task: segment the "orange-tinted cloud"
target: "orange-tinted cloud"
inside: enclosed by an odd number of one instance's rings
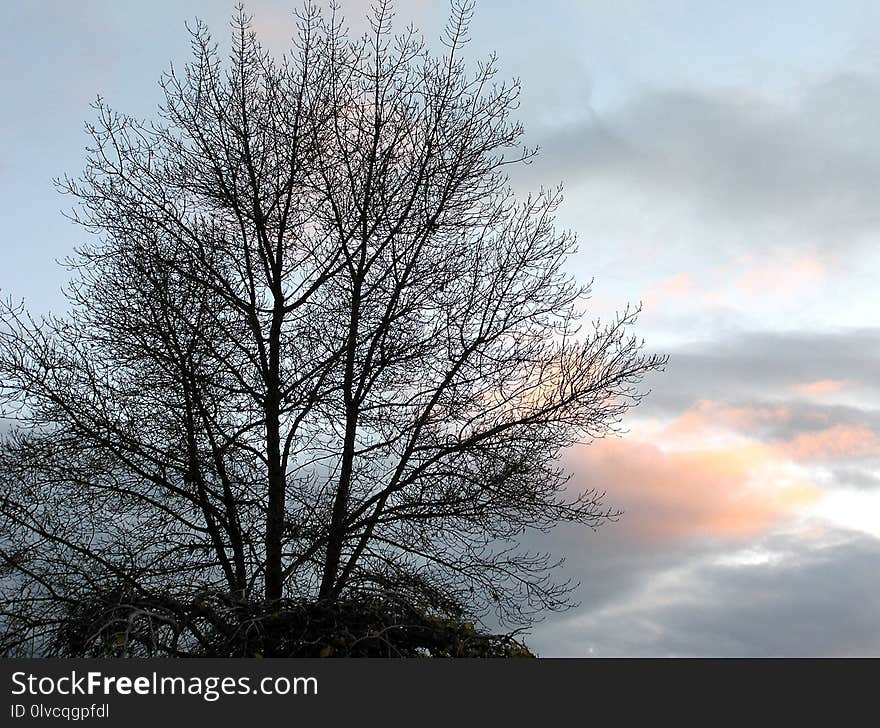
[[[798,395],[809,397],[818,396],[835,393],[841,391],[846,385],[845,380],[838,380],[826,379],[796,385],[793,389]]]
[[[626,511],[619,527],[635,539],[662,540],[694,538],[741,539],[759,534],[819,498],[819,490],[810,483],[799,479],[773,449],[759,444],[707,450],[665,451],[653,445],[629,440],[608,439],[572,451],[568,462],[578,486],[606,491],[609,503]]]
[[[645,311],[653,309],[659,303],[671,298],[676,298],[688,295],[692,291],[693,285],[690,274],[680,272],[659,282],[645,290],[642,296],[643,308]]]
[[[754,304],[754,300],[767,301],[772,300],[773,304],[796,301],[803,294],[824,284],[828,275],[827,263],[814,254],[808,253],[796,257],[791,255],[743,256],[731,259],[716,267],[703,271],[697,278],[686,272],[680,272],[647,288],[642,295],[645,310],[650,311],[663,305],[673,305],[677,299],[688,304],[735,306]]]
[[[713,400],[699,400],[697,404],[683,413],[666,428],[665,435],[674,437],[699,435],[710,430],[721,428],[738,432],[750,433],[759,425],[785,422],[791,418],[792,414],[789,408],[783,405],[745,406],[733,406]]]
[[[792,422],[793,412],[785,404],[771,404],[759,406],[734,406],[711,400],[701,400],[654,434],[660,444],[680,444],[685,441],[689,446],[699,448],[701,443],[711,442],[714,433],[726,433],[754,441],[760,426]],[[810,418],[813,425],[820,423],[830,425],[824,429],[797,434],[791,438],[764,442],[765,448],[775,450],[780,458],[805,463],[880,455],[880,437],[873,429],[858,425],[833,425],[825,414],[817,413]],[[824,380],[800,386],[814,392],[836,392],[845,383],[832,380]]]
[[[873,430],[860,426],[839,425],[816,432],[803,433],[786,442],[781,444],[781,450],[794,459],[803,461],[832,460],[880,455],[880,439]]]
[[[826,276],[826,266],[815,255],[805,255],[800,257],[776,263],[772,265],[762,264],[749,268],[741,273],[736,282],[737,288],[753,294],[765,293],[780,294],[791,294],[818,282]]]

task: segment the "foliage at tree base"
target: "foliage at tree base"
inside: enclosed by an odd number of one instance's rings
[[[203,594],[185,604],[169,598],[118,599],[119,594],[110,594],[72,609],[53,652],[75,656],[127,657],[138,656],[217,657],[436,657],[461,658],[530,658],[536,656],[512,634],[492,634],[479,630],[474,623],[455,616],[431,614],[426,609],[375,596],[326,601],[284,600],[273,603],[241,603],[219,594]]]

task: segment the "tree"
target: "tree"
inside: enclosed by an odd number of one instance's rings
[[[351,40],[336,9],[327,17],[309,2],[298,12],[293,51],[276,61],[259,45],[242,8],[233,19],[233,48],[226,64],[203,24],[191,28],[193,60],[161,78],[164,102],[154,123],[116,113],[98,99],[85,172],[58,183],[76,202],[71,218],[92,235],[71,260],[70,313],[34,320],[21,305],[5,305],[0,332],[1,416],[14,422],[1,445],[4,650],[7,654],[249,654],[241,635],[270,634],[269,623],[320,607],[364,614],[388,604],[393,620],[476,619],[493,611],[505,624],[524,625],[545,609],[565,608],[570,585],[553,580],[554,558],[519,547],[522,534],[568,521],[594,527],[615,515],[595,490],[570,495],[557,458],[564,447],[608,434],[641,395],[636,388],[645,373],[664,364],[628,332],[638,310],[628,309],[610,323],[585,325],[587,290],[563,270],[575,236],[553,228],[560,190],[519,198],[509,188],[505,168],[536,153],[520,146],[517,84],[497,82],[494,57],[468,70],[461,58],[472,8],[470,0],[454,1],[441,57],[433,56],[413,29],[392,36],[390,4],[381,1],[371,14],[371,33]],[[261,639],[261,652],[284,652]]]

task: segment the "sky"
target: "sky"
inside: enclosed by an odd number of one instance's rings
[[[503,75],[520,77],[526,142],[542,147],[539,159],[512,177],[517,190],[566,184],[558,225],[576,230],[581,244],[569,267],[582,280],[594,279],[592,312],[605,317],[635,301],[644,305],[637,329],[651,350],[670,354],[668,369],[650,380],[651,395],[626,417],[627,435],[578,447],[565,455],[574,488],[597,487],[624,516],[597,532],[561,528],[541,544],[567,555],[564,576],[578,580],[577,607],[540,623],[526,642],[544,656],[793,656],[880,655],[880,320],[880,207],[880,4],[872,2],[669,0],[561,0],[525,1],[479,0],[467,56],[475,61],[496,50]],[[233,4],[214,0],[157,0],[152,2],[9,0],[0,9],[0,219],[0,295],[24,298],[32,311],[62,310],[64,270],[53,262],[70,253],[82,234],[60,214],[67,204],[53,189],[51,178],[81,169],[89,104],[99,93],[115,107],[137,116],[150,116],[160,99],[159,74],[189,54],[184,22],[200,17],[221,36]],[[257,30],[269,48],[281,52],[293,28],[291,1],[250,0]],[[439,35],[448,6],[444,0],[400,2],[400,21],[414,20],[431,40]],[[343,0],[343,6],[355,27],[366,1]]]

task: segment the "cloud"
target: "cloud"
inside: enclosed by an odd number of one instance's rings
[[[639,408],[639,413],[675,417],[701,400],[746,403],[774,401],[796,408],[791,421],[809,419],[813,429],[838,421],[842,424],[861,424],[876,429],[880,422],[877,409],[880,398],[880,382],[876,374],[880,366],[880,329],[844,329],[835,331],[723,331],[712,339],[667,348],[670,358],[666,371],[649,379],[652,393]],[[806,383],[826,380],[845,381],[852,399],[832,404],[803,400],[791,401],[793,388]]]
[[[753,434],[761,428],[787,422],[792,419],[792,408],[784,404],[771,403],[744,405],[733,405],[711,400],[699,400],[696,404],[685,411],[668,426],[663,433],[665,438],[703,438],[713,430],[731,430]]]
[[[880,121],[880,77],[866,74],[841,73],[803,87],[789,96],[765,96],[748,89],[734,87],[668,90],[643,89],[613,109],[600,113],[588,107],[580,121],[536,135],[546,158],[532,170],[543,179],[551,174],[576,184],[599,184],[625,190],[631,205],[639,206],[638,200],[686,203],[697,216],[704,215],[737,229],[743,246],[765,250],[767,235],[754,235],[757,228],[781,234],[794,228],[825,249],[838,249],[841,244],[857,241],[877,227],[876,181],[880,175],[880,137],[875,133]],[[818,271],[805,265],[800,275],[813,275]],[[770,243],[787,245],[781,238]]]
[[[772,535],[730,551],[696,551],[665,561],[646,553],[631,554],[638,579],[630,582],[617,581],[609,570],[588,563],[581,573],[585,584],[596,583],[601,576],[609,577],[610,592],[597,583],[601,596],[594,600],[589,589],[584,589],[584,604],[578,612],[554,618],[538,628],[529,642],[540,654],[563,656],[802,656],[873,655],[880,653],[880,589],[876,588],[875,571],[880,555],[880,540],[852,532],[817,528],[800,532]],[[615,561],[613,567],[625,566],[624,562]]]
[[[758,264],[750,255],[751,266],[740,274],[734,285],[740,291],[755,295],[771,294],[775,296],[782,295],[790,296],[801,291],[805,287],[816,284],[826,276],[826,264],[813,254],[803,254],[776,266],[767,265],[767,261]]]
[[[874,369],[867,364],[876,355],[880,338],[874,330],[823,334],[803,332],[771,334],[743,333],[721,340],[673,349],[667,373],[651,382],[655,389],[628,421],[631,431],[627,438],[603,440],[568,452],[565,463],[573,475],[573,487],[605,490],[609,503],[626,511],[620,523],[611,528],[624,540],[666,543],[698,539],[735,542],[769,533],[814,505],[830,490],[873,486],[874,478],[865,467],[866,459],[880,455],[880,409],[877,396],[861,396],[857,404],[815,401],[817,394],[848,389],[870,393],[875,380]],[[827,378],[828,372],[841,372],[842,379]],[[718,398],[700,397],[717,391]]]
[[[848,464],[836,467],[831,470],[832,478],[832,483],[838,484],[843,488],[869,491],[874,490],[880,490],[880,473],[863,467],[859,467]]]
[[[689,274],[681,272],[662,280],[648,288],[642,296],[643,306],[645,310],[653,309],[660,303],[673,299],[680,299],[688,296],[692,291],[694,286],[692,278]]]
[[[876,522],[879,481],[874,461],[880,451],[880,410],[876,374],[880,337],[875,329],[841,331],[737,332],[711,340],[672,348],[669,370],[652,382],[654,392],[630,419],[631,432],[625,439],[600,441],[570,452],[566,464],[574,474],[572,486],[606,489],[608,502],[625,510],[622,520],[595,534],[556,533],[550,547],[570,556],[564,574],[582,582],[580,609],[539,626],[530,642],[542,655],[816,655],[877,654],[880,650],[880,591],[868,585],[880,547]]]
[[[824,408],[820,406],[799,407],[795,401],[783,404],[770,402],[739,406],[708,400],[699,400],[696,405],[688,409],[666,426],[654,429],[654,436],[666,443],[690,443],[711,442],[714,435],[729,434],[776,449],[781,456],[797,461],[839,460],[868,457],[880,454],[880,439],[874,429],[861,424],[833,424],[821,427],[833,421],[833,414],[848,410],[844,408]]]
[[[805,291],[817,291],[828,281],[828,264],[813,253],[789,252],[775,255],[741,255],[695,273],[679,272],[647,287],[641,295],[644,310],[652,314],[660,311],[666,318],[680,311],[693,311],[695,306],[703,308],[713,306],[728,310],[744,309],[753,311],[760,306],[798,305]]]
[[[661,541],[697,538],[718,540],[747,538],[759,535],[819,497],[819,490],[791,468],[770,448],[757,444],[698,450],[665,451],[654,445],[629,439],[610,439],[596,442],[570,453],[567,464],[574,474],[573,485],[606,491],[609,502],[625,511],[618,527],[631,539]]]
[[[782,445],[783,450],[795,459],[808,461],[815,460],[836,460],[858,458],[880,455],[880,439],[874,431],[865,427],[838,425],[824,430],[800,434]]]
[[[836,393],[841,391],[848,385],[844,380],[828,379],[798,384],[793,387],[794,392],[799,395],[805,397],[813,397]]]

